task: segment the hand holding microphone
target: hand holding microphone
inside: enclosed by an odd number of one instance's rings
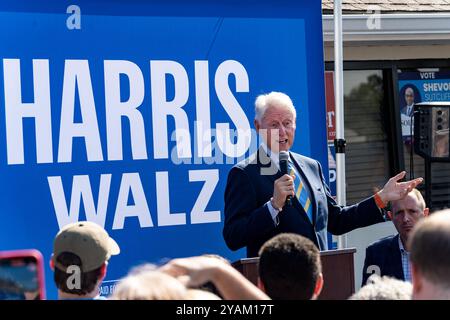
[[[282,151],[279,155],[280,162],[280,170],[283,176],[278,179],[274,182],[273,206],[280,210],[285,204],[289,206],[292,205],[292,198],[295,194],[294,187],[294,178],[288,174],[288,160],[289,156],[287,152]]]

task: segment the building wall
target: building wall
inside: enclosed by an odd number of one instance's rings
[[[349,45],[344,45],[344,61],[397,60],[420,59],[450,59],[450,45],[431,44],[425,45],[357,45],[353,44]],[[362,276],[366,247],[377,240],[397,233],[392,222],[385,222],[376,225],[356,230],[347,234],[347,247],[357,249],[355,256],[355,290],[357,291],[361,286]],[[325,43],[324,51],[325,61],[333,61],[334,57],[334,49],[331,43]]]
[[[393,60],[416,59],[450,59],[450,45],[440,45],[436,44],[424,45],[375,45],[363,45],[365,46],[347,45],[344,44],[344,61],[356,61],[379,60]],[[334,61],[334,49],[332,44],[326,43],[324,50],[325,61]]]

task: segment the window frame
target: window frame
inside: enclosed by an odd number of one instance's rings
[[[403,141],[402,137],[400,115],[400,107],[398,93],[398,70],[405,69],[430,68],[450,68],[450,59],[408,59],[404,60],[381,60],[359,61],[344,61],[343,66],[344,71],[363,70],[381,70],[383,73],[383,88],[384,92],[383,107],[382,113],[387,121],[386,130],[387,139],[389,154],[389,171],[392,176],[405,169],[405,161],[402,146]],[[325,64],[325,71],[334,71],[334,61],[327,61]]]

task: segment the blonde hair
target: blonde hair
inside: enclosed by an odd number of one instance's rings
[[[422,194],[421,193],[418,189],[415,188],[411,190],[410,194],[413,194],[416,198],[418,201],[422,211],[423,210],[426,208],[426,204]],[[391,206],[392,204],[392,209],[394,209],[394,206],[396,201],[392,201]]]
[[[381,277],[375,274],[370,276],[368,280],[366,285],[364,286],[357,292],[350,297],[349,300],[410,300],[412,295],[412,287],[411,283],[402,281],[391,277],[385,276]]]
[[[214,293],[203,290],[197,289],[188,289],[185,297],[187,301],[188,300],[221,300],[221,298],[215,294]]]
[[[109,298],[112,300],[182,300],[186,298],[187,290],[183,284],[173,277],[158,271],[144,271],[128,275],[128,276],[121,280],[115,288],[113,295]]]

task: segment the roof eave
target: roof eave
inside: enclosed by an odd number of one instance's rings
[[[343,14],[343,39],[346,44],[368,43],[372,44],[395,43],[401,44],[420,43],[450,43],[450,13],[398,13],[396,14]],[[323,34],[325,43],[331,44],[334,40],[334,23],[333,15],[329,14],[323,14]]]

